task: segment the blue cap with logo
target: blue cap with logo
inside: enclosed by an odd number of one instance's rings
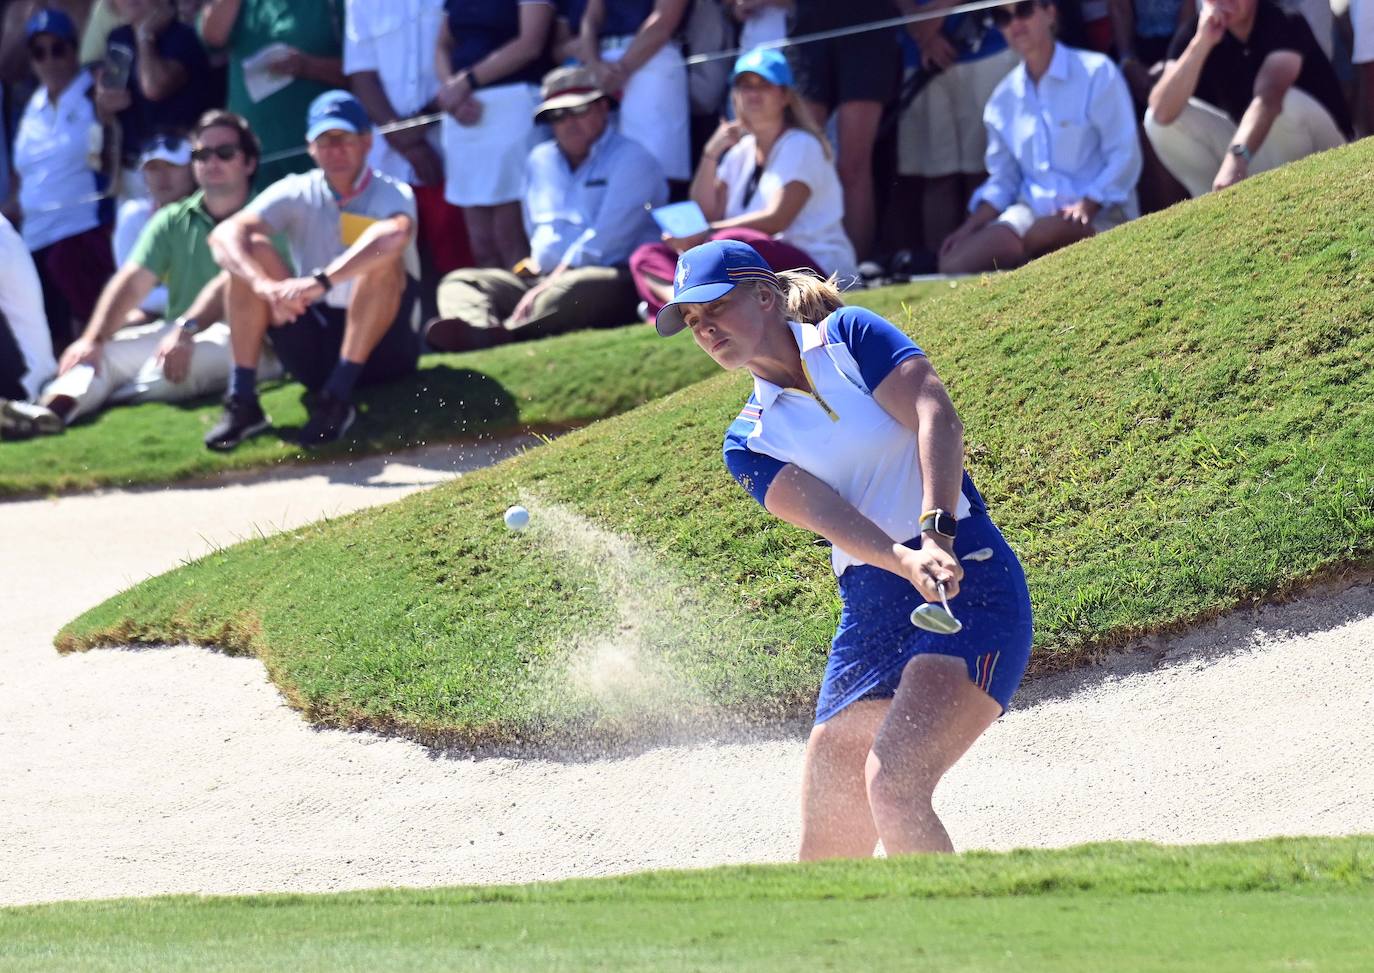
[[[752,73],[775,85],[786,87],[792,87],[794,83],[793,75],[787,58],[780,50],[773,48],[755,48],[740,56],[736,61],[731,75],[732,81],[740,75],[746,73]]]
[[[72,44],[77,44],[77,31],[72,21],[64,12],[54,9],[42,9],[33,14],[26,23],[25,38],[30,39],[38,34],[45,33],[52,34]]]
[[[307,115],[307,141],[313,141],[327,131],[336,130],[360,134],[370,133],[372,128],[371,120],[360,102],[346,90],[330,90],[316,97],[310,104]]]
[[[705,243],[687,251],[678,258],[672,300],[661,309],[656,318],[656,328],[659,334],[666,337],[677,333],[685,327],[680,305],[712,302],[730,292],[739,282],[761,281],[779,285],[778,277],[757,250],[745,243],[729,240],[719,240]]]

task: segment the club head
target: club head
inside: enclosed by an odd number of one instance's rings
[[[939,605],[927,603],[919,606],[912,611],[910,617],[911,623],[917,627],[936,634],[949,635],[958,633],[962,628],[962,623],[946,609]]]

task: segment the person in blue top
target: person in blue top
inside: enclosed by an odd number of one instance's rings
[[[921,350],[898,329],[871,310],[844,306],[833,284],[799,272],[776,275],[751,247],[735,241],[713,241],[683,253],[678,263],[673,299],[657,316],[657,331],[666,336],[688,328],[697,344],[725,369],[745,368],[754,376],[754,392],[725,435],[724,462],[735,479],[772,514],[829,540],[843,608],[817,702],[816,722],[806,748],[801,859],[869,856],[880,839],[887,855],[952,850],[952,844],[930,801],[940,778],[1006,709],[1028,663],[1031,644],[1031,607],[1022,567],[994,524],[963,465],[963,427],[939,377]],[[940,599],[941,584],[963,626],[957,634],[939,635],[913,626],[912,610]]]

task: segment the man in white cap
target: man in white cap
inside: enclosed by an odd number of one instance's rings
[[[161,208],[188,196],[197,188],[191,167],[191,146],[189,140],[177,134],[159,134],[152,137],[144,146],[138,161],[139,171],[149,195],[126,200],[117,211],[113,240],[113,248],[116,265],[123,266],[132,252],[140,234],[155,212]],[[146,319],[138,323],[149,323],[162,317],[167,309],[167,289],[160,284],[138,305]]]
[[[426,328],[426,340],[437,350],[458,351],[583,328],[622,325],[636,320],[637,297],[628,267],[629,256],[640,244],[657,241],[660,233],[648,210],[667,201],[667,184],[659,163],[647,149],[608,126],[612,103],[588,67],[558,67],[544,78],[534,121],[551,125],[554,137],[532,149],[527,160],[524,214],[531,250],[526,274],[491,268],[460,270],[447,275],[438,288],[439,317]]]

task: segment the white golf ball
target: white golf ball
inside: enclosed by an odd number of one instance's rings
[[[517,531],[524,530],[528,525],[530,517],[528,510],[524,507],[519,505],[510,506],[504,513],[504,522],[509,529]]]

